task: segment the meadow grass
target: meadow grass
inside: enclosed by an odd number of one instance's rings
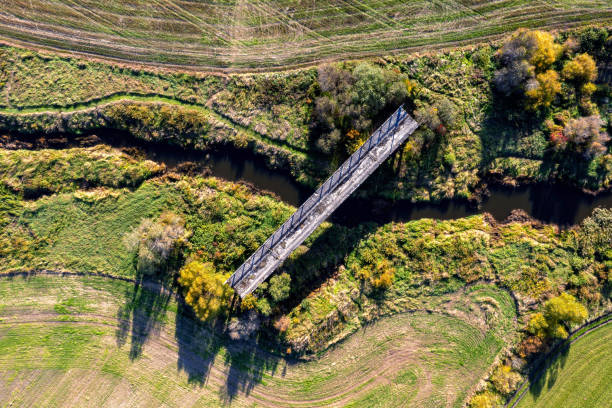
[[[499,348],[474,347],[491,336],[501,341],[501,327],[510,322],[504,317],[496,324],[484,330],[467,319],[442,313],[408,313],[381,319],[311,362],[295,362],[256,351],[250,346],[236,344],[185,317],[176,314],[176,303],[172,298],[153,316],[146,303],[134,303],[134,287],[132,283],[100,277],[39,276],[0,278],[0,379],[0,402],[52,406],[81,406],[88,401],[99,406],[112,406],[120,397],[134,406],[181,406],[188,401],[191,406],[217,406],[226,403],[232,380],[249,383],[250,395],[243,389],[230,397],[236,406],[339,406],[354,403],[358,406],[378,406],[401,401],[443,401],[451,405],[461,403],[475,378],[481,375],[499,352]],[[190,380],[191,368],[181,368],[190,352],[207,356],[197,364],[214,366],[206,375],[206,384]],[[494,287],[485,285],[473,290],[469,297],[487,294],[503,298],[508,295]],[[143,318],[152,318],[151,332],[142,333],[132,328]],[[147,339],[139,356],[130,355],[132,344],[144,335]],[[120,333],[126,331],[120,310],[131,310],[127,324],[127,338],[123,341]],[[197,337],[184,337],[184,326],[201,327],[192,331]]]
[[[516,407],[543,407],[562,406],[603,408],[608,407],[612,398],[612,355],[611,351],[612,337],[612,324],[608,323],[586,334],[571,345],[566,352],[556,355],[548,368],[530,387],[520,402]]]
[[[191,69],[266,69],[311,63],[326,59],[352,58],[365,55],[376,55],[405,50],[477,41],[504,34],[519,27],[564,27],[598,21],[610,21],[612,11],[607,1],[539,2],[535,3],[527,0],[499,1],[474,1],[460,2],[445,0],[433,3],[423,0],[404,2],[397,0],[383,2],[367,0],[356,3],[334,0],[298,2],[284,1],[277,2],[259,1],[208,3],[180,2],[170,3],[155,1],[135,0],[125,4],[116,3],[102,4],[88,0],[51,2],[47,0],[36,0],[25,3],[17,0],[9,0],[2,4],[12,13],[0,23],[0,36],[10,41],[37,47],[77,52],[126,62],[187,67]]]

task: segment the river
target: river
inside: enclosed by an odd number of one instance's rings
[[[515,188],[493,185],[488,188],[489,195],[477,206],[464,200],[449,200],[439,203],[412,203],[406,200],[393,201],[381,199],[350,198],[338,208],[332,216],[332,221],[346,225],[368,222],[386,223],[392,221],[406,221],[423,218],[454,219],[485,212],[490,213],[496,220],[501,221],[508,217],[513,210],[521,209],[535,219],[545,223],[556,224],[563,228],[579,223],[598,207],[612,208],[612,191],[592,196],[572,187],[555,184],[529,184]],[[258,189],[272,192],[285,202],[298,207],[314,191],[296,183],[289,174],[268,169],[263,160],[241,151],[212,152],[206,153],[134,140],[127,134],[119,134],[115,131],[97,131],[95,135],[85,135],[77,137],[62,135],[47,136],[38,139],[21,135],[4,136],[1,145],[18,143],[22,147],[34,149],[43,148],[62,148],[103,143],[122,148],[138,148],[146,158],[164,164],[171,170],[188,163],[196,163],[199,167],[206,168],[210,174],[226,180],[246,182]]]

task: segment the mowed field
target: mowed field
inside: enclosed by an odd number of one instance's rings
[[[0,406],[74,407],[78,406],[203,407],[225,405],[231,402],[233,406],[403,406],[412,404],[424,407],[460,406],[473,386],[489,367],[512,331],[515,314],[512,300],[507,293],[488,284],[476,285],[441,299],[447,308],[434,313],[420,312],[402,314],[385,318],[359,331],[312,362],[299,362],[272,355],[253,343],[230,342],[221,332],[196,323],[184,314],[172,295],[154,285],[138,286],[133,283],[101,277],[36,275],[36,277],[0,277]]]
[[[588,333],[576,341],[570,346],[569,351],[560,355],[537,381],[530,385],[530,389],[517,406],[521,408],[542,407],[578,407],[607,408],[611,406],[612,400],[612,323],[608,323]]]
[[[220,69],[231,70],[293,66],[326,60],[422,49],[426,47],[452,45],[498,36],[521,27],[565,27],[589,23],[603,23],[612,21],[612,4],[607,0],[493,0],[362,0],[358,1],[336,0],[107,0],[3,0],[0,4],[0,39],[19,44],[88,54],[118,60],[200,69]]]

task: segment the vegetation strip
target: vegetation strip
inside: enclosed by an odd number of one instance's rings
[[[278,148],[287,150],[294,154],[305,157],[306,151],[297,148],[270,138],[263,134],[258,133],[235,122],[226,116],[198,104],[191,104],[181,101],[156,94],[142,95],[131,93],[118,92],[118,93],[75,104],[62,106],[62,105],[31,106],[27,107],[11,108],[4,107],[0,108],[0,114],[22,114],[24,115],[42,113],[66,113],[83,111],[102,106],[122,102],[133,102],[160,103],[181,106],[201,111],[214,116],[218,120],[230,126],[238,128],[255,138],[261,140]]]

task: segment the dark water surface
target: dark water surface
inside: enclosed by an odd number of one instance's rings
[[[392,201],[380,199],[350,198],[338,208],[332,216],[332,221],[347,225],[351,225],[371,221],[382,223],[393,221],[405,221],[423,218],[448,219],[455,219],[485,212],[491,213],[499,222],[508,217],[513,210],[521,209],[539,221],[566,227],[579,223],[591,214],[596,207],[612,208],[612,191],[595,195],[586,194],[576,188],[562,185],[541,183],[514,188],[493,185],[489,187],[489,194],[478,207],[463,200],[450,200],[436,204],[414,204],[406,200]],[[306,200],[313,191],[298,184],[286,173],[270,170],[263,161],[238,152],[201,154],[193,153],[177,155],[174,151],[149,150],[147,155],[150,159],[165,163],[170,169],[185,160],[203,163],[210,169],[212,175],[232,181],[242,181],[251,184],[257,188],[275,193],[281,200],[297,207]]]
[[[350,198],[340,206],[332,216],[332,221],[347,225],[352,225],[371,221],[379,223],[394,221],[405,221],[423,218],[454,219],[485,212],[491,213],[498,222],[508,217],[513,209],[521,209],[539,221],[566,227],[579,223],[598,207],[612,208],[612,191],[592,196],[572,187],[540,183],[514,188],[498,186],[489,186],[489,194],[478,207],[463,200],[450,200],[436,204],[413,204],[406,200],[394,201],[379,199]],[[283,201],[297,207],[306,200],[313,191],[295,182],[287,172],[269,169],[263,159],[231,148],[227,151],[206,153],[169,146],[143,142],[116,131],[97,131],[95,135],[74,136],[56,135],[55,139],[49,136],[37,139],[30,137],[7,135],[1,140],[4,147],[12,143],[17,148],[62,148],[103,143],[122,148],[135,148],[147,158],[166,165],[170,169],[180,168],[185,165],[194,164],[200,169],[207,169],[209,174],[228,180],[245,182],[259,189],[274,193]]]

